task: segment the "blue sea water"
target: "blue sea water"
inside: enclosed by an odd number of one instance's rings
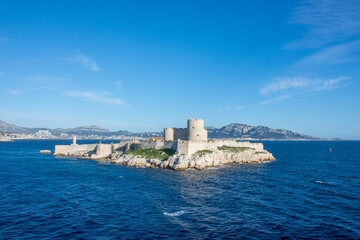
[[[235,164],[200,171],[196,170],[178,171],[159,169],[135,168],[111,164],[107,162],[39,154],[40,149],[54,149],[55,144],[70,144],[68,140],[20,140],[13,142],[0,142],[0,239],[187,239],[360,239],[360,142],[352,141],[299,142],[273,141],[264,142],[265,149],[273,153],[277,160],[272,162],[256,164]],[[79,140],[79,143],[91,142]]]

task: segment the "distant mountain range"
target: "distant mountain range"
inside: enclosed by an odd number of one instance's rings
[[[308,135],[300,134],[296,132],[288,130],[282,129],[275,129],[263,126],[252,126],[244,124],[236,123],[232,123],[221,128],[207,127],[208,133],[209,138],[240,138],[263,139],[277,139],[282,140],[305,139],[319,139]]]
[[[282,129],[275,129],[263,126],[253,126],[237,123],[232,123],[221,128],[209,127],[205,127],[208,131],[208,138],[228,138],[253,139],[292,140],[298,139],[309,140],[321,139],[319,138],[315,138],[311,136],[297,133],[293,131]],[[159,137],[163,136],[163,132],[149,132],[135,133],[121,130],[112,132],[107,129],[92,125],[66,129],[60,128],[53,129],[43,128],[28,128],[10,124],[0,120],[0,131],[2,132],[24,134],[34,134],[40,130],[48,130],[53,135],[58,137],[62,134],[66,134],[71,135],[75,134],[79,136],[89,136],[94,135],[106,137],[113,136],[140,137],[146,138],[151,137]]]

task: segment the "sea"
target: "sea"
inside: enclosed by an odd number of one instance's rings
[[[264,147],[275,156],[276,161],[254,164],[235,164],[200,170],[175,171],[166,169],[146,168],[137,168],[112,164],[104,160],[95,161],[68,157],[56,157],[50,154],[39,154],[40,150],[53,150],[56,144],[70,144],[72,140],[15,140],[15,142],[0,142],[0,239],[360,239],[360,141],[263,141]],[[79,144],[97,142],[89,140],[78,140]]]

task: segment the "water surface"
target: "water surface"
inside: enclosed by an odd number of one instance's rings
[[[13,142],[0,142],[0,239],[36,239],[43,238],[72,239],[139,239],[168,238],[217,239],[221,238],[266,239],[307,239],[312,238],[337,239],[341,238],[360,239],[360,142],[300,142],[272,141],[264,142],[265,149],[269,150],[278,159],[273,162],[254,164],[229,165],[200,171],[196,170],[178,171],[160,169],[136,168],[110,164],[105,161],[84,160],[73,158],[39,154],[40,149],[54,149],[55,144],[70,144],[71,140],[20,140]],[[92,142],[78,140],[79,144]]]

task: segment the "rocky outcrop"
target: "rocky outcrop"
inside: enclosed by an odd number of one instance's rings
[[[45,154],[50,154],[53,153],[49,150],[40,150],[40,153]]]
[[[253,149],[249,149],[241,152],[223,151],[216,151],[200,152],[189,156],[179,153],[177,153],[165,160],[153,159],[142,158],[142,157],[124,154],[115,155],[111,155],[109,159],[112,163],[135,167],[150,167],[167,168],[175,170],[185,170],[191,168],[200,170],[209,167],[217,167],[224,164],[243,163],[255,163],[276,160],[272,154],[265,150],[258,152]]]

